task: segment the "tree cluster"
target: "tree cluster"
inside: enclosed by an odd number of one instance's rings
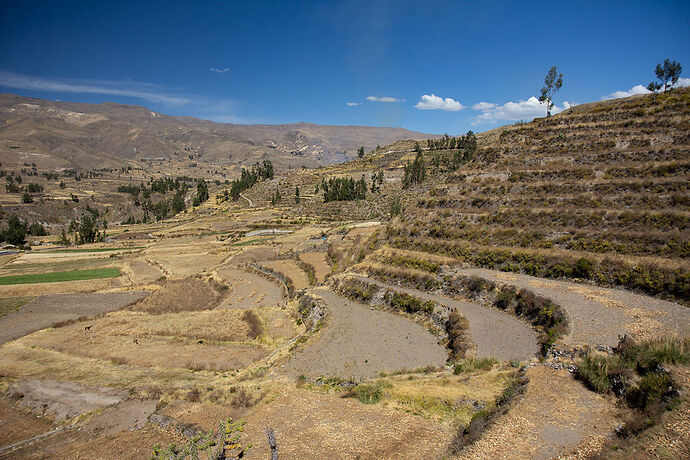
[[[26,243],[25,239],[26,235],[41,236],[47,235],[47,231],[43,225],[39,223],[32,223],[30,224],[26,221],[22,222],[14,213],[8,220],[7,228],[0,230],[0,242],[6,242],[10,244],[19,246]]]
[[[242,168],[241,174],[240,178],[231,182],[230,195],[233,200],[237,200],[241,192],[251,188],[254,184],[260,180],[272,179],[274,176],[274,171],[273,166],[270,160],[264,160],[262,164],[256,163],[249,169]]]
[[[473,156],[477,146],[477,137],[470,129],[465,135],[454,137],[445,134],[444,137],[437,139],[427,139],[427,146],[429,150],[447,150],[460,149],[469,150]],[[415,150],[417,153],[421,153],[421,148],[417,142],[415,145]]]
[[[426,176],[426,168],[423,156],[423,154],[418,150],[414,161],[404,166],[403,188],[408,188],[413,185],[422,183]]]
[[[104,241],[106,237],[107,222],[104,218],[100,223],[102,227],[102,232],[99,231],[99,220],[100,212],[95,208],[90,208],[88,204],[80,221],[72,220],[69,225],[68,230],[70,233],[74,232],[74,240],[75,244],[83,244],[92,243],[98,241]],[[63,228],[61,240],[68,241]]]
[[[337,201],[347,201],[361,199],[365,199],[367,186],[364,176],[362,178],[356,181],[351,177],[345,178],[331,178],[327,181],[322,178],[321,188],[324,192],[324,202]]]
[[[380,192],[380,188],[383,183],[384,179],[384,175],[383,171],[379,171],[378,173],[372,172],[371,181],[371,187],[370,189],[372,193]]]

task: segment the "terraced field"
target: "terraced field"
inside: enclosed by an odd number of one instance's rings
[[[651,457],[683,458],[687,450],[687,416],[690,405],[690,331],[688,245],[690,238],[687,178],[689,170],[690,88],[657,97],[637,97],[579,106],[552,117],[479,134],[476,156],[453,170],[445,166],[457,149],[435,149],[420,139],[427,168],[427,181],[402,189],[403,167],[414,158],[415,141],[402,141],[345,164],[285,171],[244,191],[239,201],[222,199],[223,184],[217,184],[219,197],[156,224],[121,225],[112,230],[122,238],[84,247],[42,248],[1,256],[0,273],[0,458],[150,458],[155,443],[184,445],[228,418],[246,421],[239,443],[253,445],[245,458],[266,458],[270,453],[266,430],[273,429],[281,458],[630,458],[642,452]],[[323,203],[322,179],[384,172],[381,188],[358,200]],[[74,270],[117,270],[116,278],[38,283],[36,279]],[[284,198],[300,187],[300,203],[286,199],[270,204],[277,186]]]

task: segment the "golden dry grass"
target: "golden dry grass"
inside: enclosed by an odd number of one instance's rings
[[[307,276],[297,263],[297,262],[291,259],[266,261],[260,264],[282,274],[291,280],[296,290],[304,289],[310,286],[309,280]]]
[[[299,256],[302,261],[310,265],[314,268],[315,275],[317,279],[318,283],[324,283],[326,275],[328,275],[331,271],[330,264],[329,266],[327,255],[325,252],[307,252],[305,253],[300,253]]]
[[[145,312],[153,314],[157,314],[177,312],[206,310],[214,308],[218,305],[224,294],[218,290],[208,282],[195,278],[183,279],[185,280],[170,281],[166,282],[162,288],[131,307],[132,310]]]

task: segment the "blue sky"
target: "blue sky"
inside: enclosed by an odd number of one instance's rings
[[[618,95],[638,92],[653,79],[653,67],[667,57],[685,64],[684,78],[690,77],[690,1],[553,1],[546,2],[368,1],[254,1],[84,2],[62,1],[6,2],[0,20],[0,91],[35,97],[78,102],[117,102],[142,105],[166,114],[195,116],[223,122],[250,123],[287,123],[300,121],[327,124],[398,126],[429,133],[461,133],[470,129],[482,131],[521,119],[528,120],[545,110],[528,98],[537,95],[547,71],[554,64],[564,75],[564,85],[554,99],[557,108],[601,99],[619,91]]]

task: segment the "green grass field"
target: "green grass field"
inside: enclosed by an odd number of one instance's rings
[[[121,276],[121,272],[116,267],[105,267],[103,268],[65,271],[36,274],[16,275],[0,277],[0,285],[23,284],[45,283],[56,282],[109,278]]]
[[[140,246],[136,247],[129,247],[107,248],[86,248],[64,249],[56,249],[44,251],[50,253],[78,253],[101,252],[115,251],[126,250],[134,250],[143,249],[146,247]]]

